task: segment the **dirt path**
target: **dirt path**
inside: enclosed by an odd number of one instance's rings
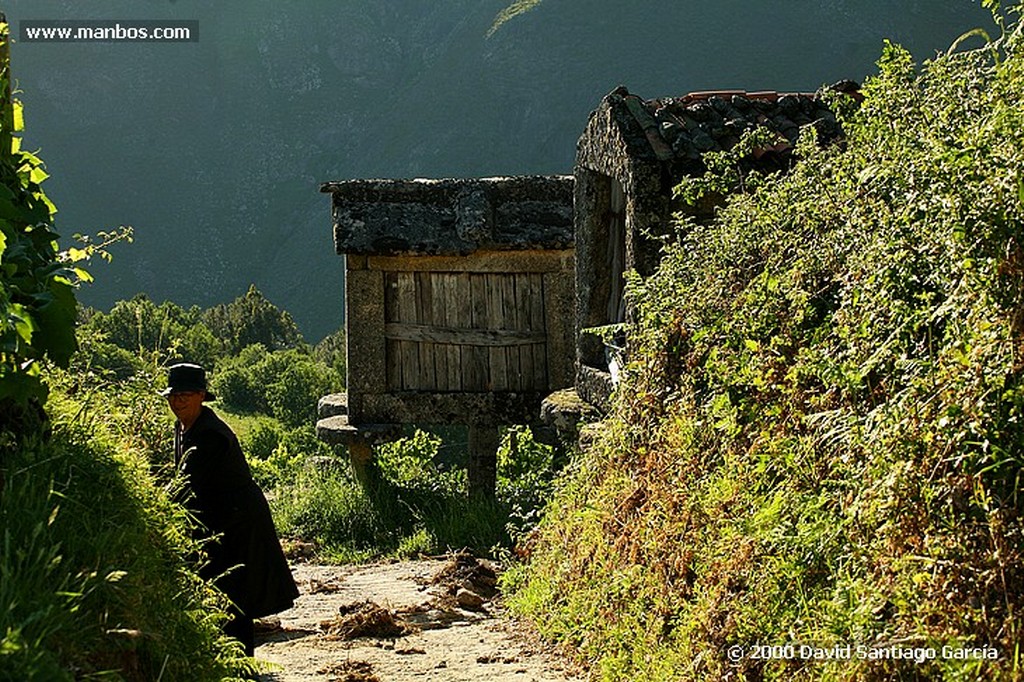
[[[446,560],[424,560],[362,566],[296,565],[293,570],[302,593],[292,609],[281,614],[279,623],[258,632],[256,658],[274,664],[275,669],[261,677],[262,682],[393,682],[420,681],[557,682],[580,679],[569,674],[554,656],[527,642],[504,615],[500,606],[493,598],[493,575],[488,564],[468,557]]]

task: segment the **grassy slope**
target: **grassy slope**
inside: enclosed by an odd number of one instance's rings
[[[183,557],[194,551],[181,508],[174,506],[152,477],[143,444],[154,425],[147,422],[162,407],[150,395],[129,396],[127,383],[117,396],[74,402],[57,392],[49,401],[54,433],[48,441],[21,442],[5,454],[0,517],[4,543],[0,563],[0,680],[54,682],[107,672],[104,680],[226,680],[244,667],[240,649],[219,634],[218,614],[225,605],[187,566]]]
[[[1024,60],[1019,25],[996,47],[939,58],[917,70],[906,53],[889,46],[857,112],[848,114],[846,150],[801,149],[805,160],[791,175],[731,203],[712,227],[687,226],[652,280],[633,289],[640,316],[629,378],[601,440],[567,475],[532,547],[532,561],[509,576],[513,607],[534,619],[545,634],[573,646],[603,679],[914,679],[1020,679],[1024,674],[1018,613],[1024,605],[1024,502],[1018,494],[1024,462],[1024,363],[1020,355],[1024,282]],[[891,658],[835,661],[755,660],[749,647],[755,644],[872,647]],[[941,646],[995,647],[999,660],[943,660]],[[916,662],[890,656],[925,655],[931,646],[938,659]],[[731,646],[744,647],[735,662],[727,655]]]

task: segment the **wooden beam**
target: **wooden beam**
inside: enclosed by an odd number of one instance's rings
[[[554,272],[572,268],[574,249],[560,250],[508,251],[478,251],[465,256],[368,256],[366,262],[368,268],[373,270],[394,271],[463,272],[488,272],[499,273],[522,272]]]
[[[528,345],[542,343],[546,340],[545,333],[526,330],[486,329],[482,330],[433,326],[409,323],[394,322],[385,324],[384,337],[391,340],[420,343],[437,343],[469,346],[502,347]]]

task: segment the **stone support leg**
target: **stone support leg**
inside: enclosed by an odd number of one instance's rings
[[[377,480],[376,473],[376,466],[373,457],[372,446],[366,441],[351,442],[347,447],[351,466],[357,480],[365,490],[372,490]]]
[[[468,425],[468,448],[469,452],[468,475],[469,492],[471,497],[483,498],[494,498],[496,488],[497,449],[499,444],[499,435],[498,428],[494,426]]]

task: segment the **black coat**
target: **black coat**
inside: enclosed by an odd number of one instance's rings
[[[266,499],[254,481],[237,439],[229,427],[209,408],[204,406],[199,417],[188,430],[183,432],[180,423],[176,425],[175,448],[179,469],[186,481],[185,503],[199,522],[205,538],[215,538],[204,545],[209,562],[200,569],[200,575],[215,582],[244,614],[251,618],[259,618],[288,609],[299,594],[280,546]]]

